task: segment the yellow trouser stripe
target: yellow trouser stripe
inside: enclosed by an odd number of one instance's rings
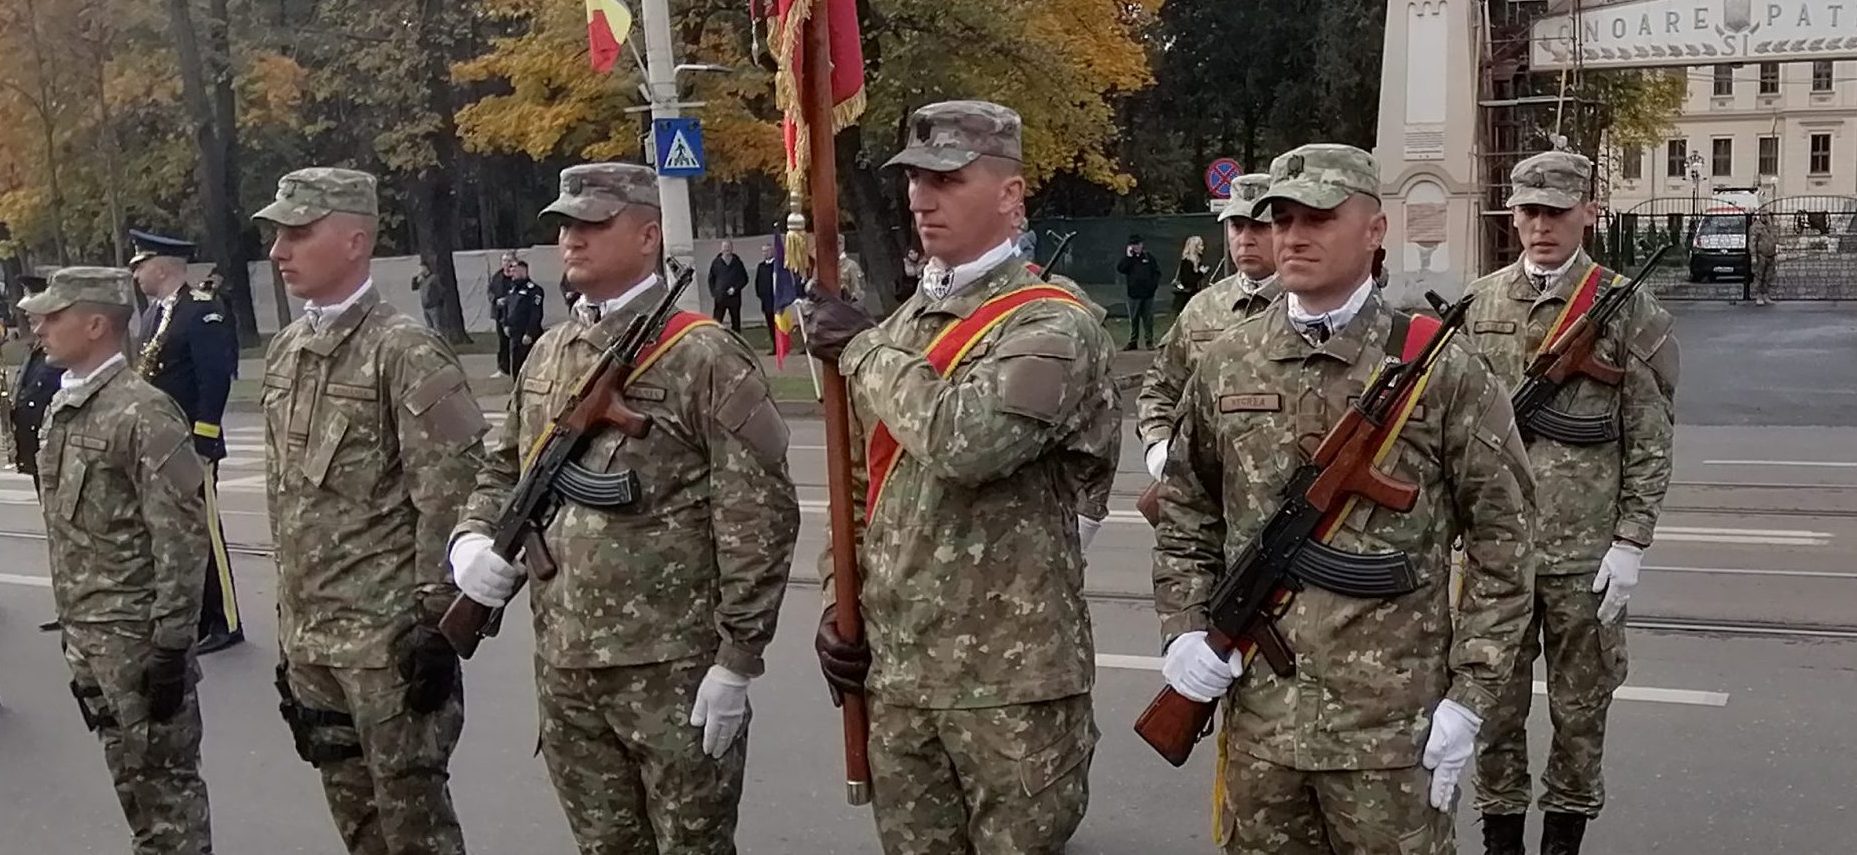
[[[196,421],[192,427],[194,434],[201,437],[212,439],[219,439],[222,435],[222,430],[220,425]]]
[[[223,611],[228,631],[237,631],[241,625],[231,572],[229,559],[220,518],[216,488],[217,462],[207,462],[207,476],[203,482],[207,522],[211,548],[212,571],[217,574]]]

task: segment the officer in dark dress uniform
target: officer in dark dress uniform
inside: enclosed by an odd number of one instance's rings
[[[36,460],[39,445],[39,431],[47,407],[60,386],[63,369],[49,364],[42,346],[28,328],[22,327],[22,338],[31,338],[31,347],[14,380],[13,386],[9,391],[9,418],[13,439],[14,465],[18,471],[32,477],[35,495],[40,484]],[[22,276],[20,280],[26,296],[42,292],[47,286],[47,277],[33,273]],[[56,619],[39,624],[41,630],[56,631],[61,627]]]
[[[211,547],[199,631],[199,653],[210,653],[243,642],[244,634],[219,515],[216,485],[218,462],[226,456],[221,421],[239,358],[237,332],[226,305],[210,290],[188,286],[185,267],[195,245],[183,240],[133,230],[129,233],[138,251],[129,263],[138,287],[150,302],[138,340],[135,364],[141,375],[175,401],[192,426],[194,446],[209,472],[204,487]]]

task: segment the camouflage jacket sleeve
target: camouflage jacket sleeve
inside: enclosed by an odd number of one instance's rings
[[[211,547],[206,529],[199,523],[205,516],[204,498],[200,490],[205,476],[204,467],[195,452],[189,431],[176,408],[163,407],[160,413],[136,426],[134,476],[138,489],[141,516],[149,534],[155,574],[155,603],[152,610],[154,629],[152,643],[160,649],[183,649],[191,646],[196,637],[204,589],[203,571]]]
[[[841,370],[892,433],[903,450],[941,478],[971,487],[1006,476],[1044,454],[1053,443],[1083,426],[1100,374],[1109,370],[1104,357],[1087,344],[1096,340],[1095,321],[1084,310],[1058,304],[1023,308],[986,352],[970,362],[961,377],[952,381],[941,377],[923,357],[892,344],[881,328],[870,331],[853,340],[840,359]]]
[[[721,640],[716,663],[745,676],[759,676],[765,669],[762,654],[773,637],[800,526],[795,488],[787,470],[788,428],[775,405],[757,361],[731,337],[721,334],[712,337],[723,342],[709,362],[709,376],[697,398],[705,411],[694,415],[707,425],[711,517],[720,582],[716,621]]]
[[[1640,291],[1633,316],[1641,320],[1626,347],[1626,373],[1620,392],[1622,463],[1618,520],[1614,537],[1644,546],[1651,545],[1661,505],[1672,475],[1671,453],[1674,437],[1674,398],[1680,367],[1679,347],[1673,331],[1673,318],[1651,296]]]
[[[1173,420],[1191,369],[1189,358],[1190,341],[1182,333],[1182,325],[1176,321],[1165,333],[1152,363],[1145,373],[1137,400],[1138,420],[1137,430],[1143,449],[1170,438],[1173,432]]]
[[[1153,569],[1156,609],[1162,622],[1162,648],[1183,633],[1208,628],[1207,604],[1212,587],[1225,568],[1224,546],[1227,535],[1223,503],[1225,465],[1216,442],[1212,423],[1211,393],[1197,376],[1187,381],[1158,494],[1160,518],[1156,528],[1155,562]]]
[[[399,357],[392,383],[399,447],[407,491],[418,516],[415,553],[417,590],[429,618],[440,616],[456,594],[448,569],[447,544],[484,457],[483,438],[487,425],[457,360],[449,348],[427,330],[417,330]]]
[[[1457,367],[1444,428],[1445,473],[1456,517],[1460,522],[1466,559],[1462,591],[1449,659],[1453,680],[1447,697],[1482,716],[1492,709],[1504,683],[1509,679],[1516,654],[1532,615],[1534,569],[1527,552],[1535,523],[1535,484],[1509,399],[1481,359],[1453,343],[1449,357]]]

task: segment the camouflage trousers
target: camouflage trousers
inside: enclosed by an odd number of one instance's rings
[[[1087,810],[1089,765],[1099,733],[1093,719],[1091,695],[1084,694],[1051,701],[981,709],[936,710],[894,706],[872,699],[869,750],[876,825],[886,855],[1049,855],[1062,852]]]
[[[114,638],[90,638],[81,643],[67,631],[65,653],[74,677],[73,688],[86,723],[99,737],[118,798],[131,831],[135,855],[212,855],[208,790],[199,773],[202,724],[197,692],[190,679],[181,710],[165,723],[147,719],[147,699],[141,688],[148,655],[147,645]]]
[[[1750,260],[1751,267],[1750,274],[1754,296],[1765,297],[1769,296],[1776,268],[1777,257],[1755,253]]]
[[[696,693],[713,659],[705,656],[648,665],[602,668],[555,668],[536,661],[541,724],[541,752],[582,855],[731,855],[746,764],[748,723],[721,760],[702,752],[702,728],[688,724]]]
[[[1481,729],[1475,806],[1482,813],[1514,814],[1527,812],[1533,790],[1528,769],[1527,723],[1533,691],[1534,660],[1545,650],[1548,680],[1548,703],[1553,732],[1539,805],[1542,810],[1596,816],[1603,805],[1602,754],[1611,695],[1626,680],[1627,667],[1623,625],[1601,625],[1595,614],[1603,595],[1590,592],[1596,573],[1537,576],[1534,615],[1517,657],[1515,669]]]
[[[1428,799],[1431,773],[1422,766],[1368,770],[1303,771],[1264,760],[1230,749],[1224,772],[1226,803],[1223,852],[1231,855],[1452,855],[1456,852],[1453,813],[1432,808]]]
[[[448,764],[462,732],[464,714],[461,681],[451,702],[435,713],[421,714],[408,709],[406,697],[409,684],[398,668],[337,668],[291,663],[286,674],[297,704],[309,710],[347,715],[353,722],[312,727],[306,733],[313,742],[341,758],[319,762],[326,800],[347,851],[353,855],[453,855],[466,851],[448,787]]]

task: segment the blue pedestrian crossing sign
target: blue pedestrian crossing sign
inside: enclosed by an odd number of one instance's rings
[[[697,118],[670,118],[653,120],[656,169],[660,176],[695,178],[705,174],[706,166],[700,122]]]

